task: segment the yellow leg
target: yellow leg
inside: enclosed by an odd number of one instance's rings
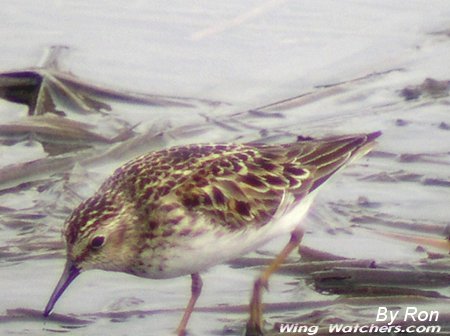
[[[263,271],[254,284],[252,297],[250,303],[250,317],[247,323],[246,336],[258,336],[263,335],[262,328],[262,292],[263,288],[268,289],[268,281],[271,274],[275,272],[290,254],[301,242],[303,235],[303,230],[297,229],[291,233],[291,237],[288,243],[269,266]]]
[[[184,312],[183,317],[178,327],[176,332],[178,336],[184,336],[186,333],[186,327],[193,310],[196,302],[201,293],[203,283],[201,278],[198,273],[193,273],[195,274],[191,274],[192,283],[191,284],[191,296],[187,306]]]

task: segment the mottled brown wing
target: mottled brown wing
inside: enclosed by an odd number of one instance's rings
[[[291,152],[288,156],[293,156],[297,155],[297,161],[307,167],[315,167],[315,172],[313,178],[313,183],[310,191],[315,190],[327,180],[335,173],[351,161],[368,153],[375,144],[374,140],[381,135],[381,132],[373,132],[375,133],[334,137],[318,140],[300,142],[301,151],[296,150],[297,144],[285,145],[292,148]]]
[[[259,226],[267,223],[277,210],[283,198],[286,191],[290,190],[298,195],[307,194],[311,184],[305,182],[310,180],[311,172],[292,160],[286,160],[286,149],[281,146],[252,146],[240,145],[235,150],[222,153],[220,157],[207,161],[198,169],[174,192],[185,207],[195,211],[199,211],[208,216],[210,220],[226,226],[231,230],[251,225]]]
[[[369,149],[369,144],[379,135],[375,134],[331,138],[322,140],[311,140],[285,145],[239,145],[204,160],[182,185],[174,190],[175,194],[185,207],[208,216],[210,220],[226,226],[231,230],[240,228],[244,226],[261,226],[269,222],[278,209],[286,193],[292,194],[297,202],[320,185],[358,153],[365,154]]]

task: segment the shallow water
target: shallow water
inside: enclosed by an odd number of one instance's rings
[[[64,266],[64,251],[60,233],[66,215],[120,164],[139,153],[184,143],[237,141],[282,142],[294,141],[298,135],[319,137],[323,135],[383,131],[374,153],[354,163],[322,190],[305,223],[308,228],[303,245],[342,257],[373,260],[379,268],[392,270],[398,278],[404,270],[442,273],[448,277],[449,251],[444,239],[449,224],[450,178],[450,136],[449,99],[450,7],[447,1],[424,1],[363,3],[323,1],[307,2],[270,1],[177,3],[129,1],[125,8],[121,2],[88,3],[44,1],[2,3],[0,72],[20,71],[44,64],[51,46],[66,46],[58,59],[59,69],[51,74],[59,79],[72,72],[82,83],[75,91],[103,104],[100,113],[63,99],[58,106],[70,120],[89,123],[92,128],[58,125],[44,119],[45,129],[27,124],[27,131],[17,129],[27,117],[27,106],[0,100],[0,273],[0,332],[6,335],[52,335],[63,332],[84,335],[103,335],[106,329],[111,335],[170,334],[176,326],[189,296],[189,277],[159,281],[142,279],[122,274],[93,271],[82,274],[58,302],[53,317],[45,321],[40,315]],[[449,285],[400,284],[395,294],[380,293],[377,281],[349,294],[336,293],[340,286],[318,292],[317,273],[295,269],[282,271],[271,279],[271,292],[265,295],[267,328],[284,321],[325,325],[334,319],[350,323],[375,323],[375,311],[380,304],[395,307],[415,306],[424,310],[438,310],[441,314],[440,325],[450,329]],[[264,261],[241,259],[245,266],[220,265],[203,274],[204,290],[189,325],[189,335],[241,335],[252,282]],[[90,86],[144,94],[132,96],[155,104],[123,102],[94,90]],[[271,257],[281,249],[288,237],[271,243],[252,257]],[[427,77],[442,81],[440,90],[424,81]],[[405,289],[429,291],[412,296],[399,293]],[[50,91],[57,95],[61,88],[52,84]],[[435,273],[423,273],[432,280]]]

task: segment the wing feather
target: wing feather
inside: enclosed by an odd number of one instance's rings
[[[289,193],[294,197],[295,202],[299,202],[307,195],[321,185],[359,153],[365,154],[369,150],[375,134],[327,138],[320,140],[307,140],[296,143],[283,145],[237,145],[231,149],[223,149],[210,158],[206,155],[202,162],[182,184],[174,191],[185,207],[191,211],[198,212],[211,218],[232,230],[248,226],[260,227],[268,223],[277,211],[285,194]]]

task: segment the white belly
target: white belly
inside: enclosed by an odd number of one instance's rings
[[[161,260],[160,267],[156,267],[158,262],[154,263],[156,255],[146,257],[152,258],[155,266],[148,270],[146,276],[152,278],[169,278],[203,271],[215,265],[220,264],[246,254],[259,248],[274,238],[290,233],[299,226],[302,219],[311,205],[313,195],[309,195],[298,204],[291,209],[286,211],[279,216],[274,216],[274,220],[258,229],[251,228],[238,231],[231,233],[221,228],[209,232],[196,237],[187,237],[177,245],[164,252],[164,260]]]

